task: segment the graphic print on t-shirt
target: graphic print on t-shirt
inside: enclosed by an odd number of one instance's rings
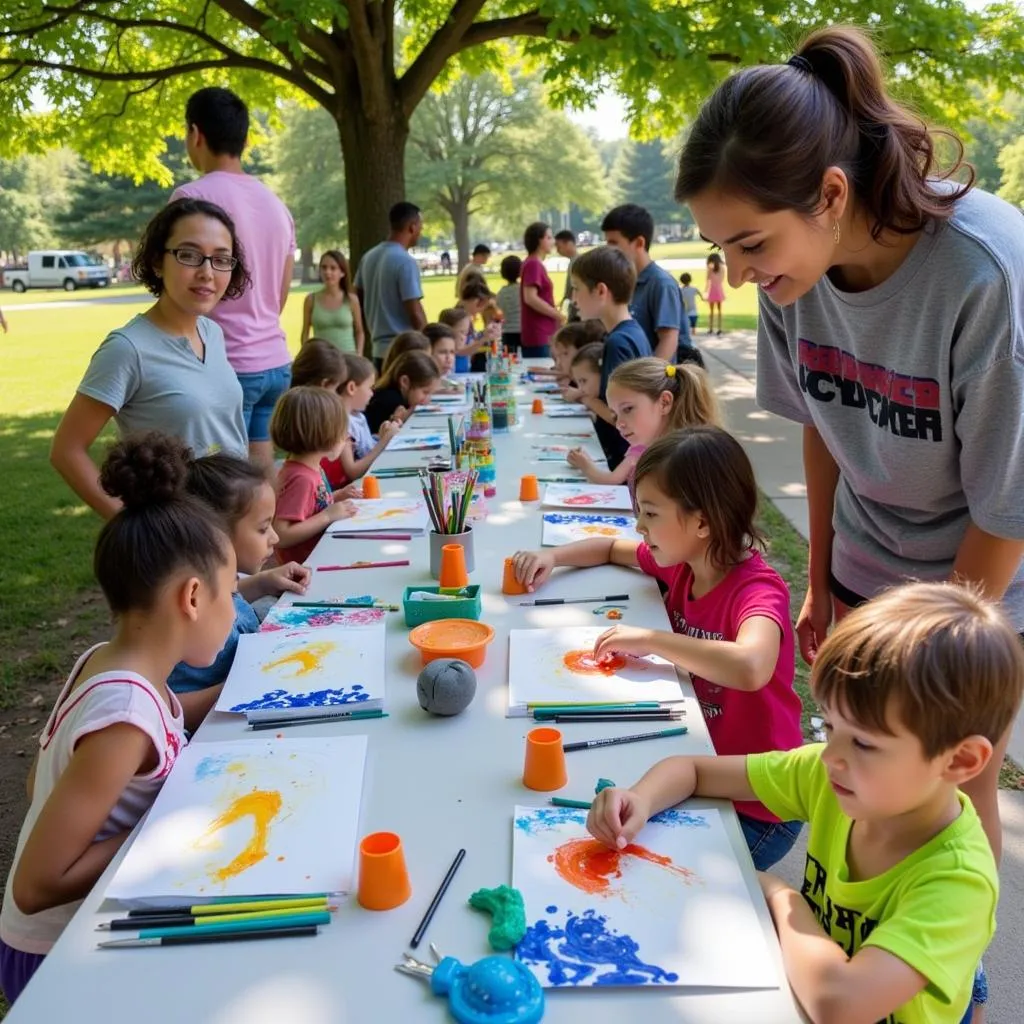
[[[722,691],[722,687],[711,683],[691,672],[691,677],[701,710],[707,721],[717,718],[723,713],[723,705],[707,699],[711,695]],[[669,612],[674,632],[699,639],[721,641],[726,638],[722,631],[712,631],[689,625],[683,613],[677,609],[670,608]]]
[[[863,362],[850,353],[834,346],[818,345],[801,337],[798,351],[800,388],[809,398],[822,403],[837,401],[845,407],[865,410],[873,423],[896,436],[941,442],[943,435],[940,382],[932,378],[907,375],[879,364]]]

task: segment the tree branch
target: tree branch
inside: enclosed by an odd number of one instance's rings
[[[474,20],[484,5],[485,0],[455,0],[445,20],[427,43],[399,81],[399,98],[407,117],[411,117],[414,110],[444,67],[450,57],[467,47],[461,42],[472,28]]]

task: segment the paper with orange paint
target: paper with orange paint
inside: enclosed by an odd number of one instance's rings
[[[523,894],[528,932],[515,953],[545,987],[666,986],[711,986],[733,988],[778,988],[782,979],[718,809],[675,808],[653,818],[624,850],[613,850],[598,843],[586,830],[587,811],[578,809],[516,807],[513,831],[513,886]]]
[[[614,655],[599,663],[594,660],[593,651],[596,640],[606,630],[606,626],[587,627],[568,626],[560,628],[523,630],[512,629],[509,634],[509,691],[507,717],[528,715],[530,707],[541,705],[588,705],[654,701],[664,706],[680,704],[684,699],[676,670],[670,662],[652,655],[643,658]]]
[[[570,484],[550,483],[545,489],[542,506],[554,508],[565,508],[578,511],[617,511],[633,512],[633,503],[628,487],[614,485]]]
[[[429,524],[429,517],[425,503],[421,499],[408,497],[399,498],[355,499],[351,503],[356,508],[355,516],[337,520],[328,526],[327,533],[390,532],[401,534],[421,534],[426,532]]]
[[[632,515],[612,512],[551,511],[543,513],[542,546],[557,546],[582,540],[598,538],[604,539],[640,541],[640,535],[636,532],[637,519]],[[589,487],[585,493],[590,493],[595,489]]]
[[[347,892],[354,888],[354,864],[367,742],[365,735],[324,738],[263,738],[190,744],[182,753],[106,892],[107,897],[133,907],[201,903],[217,898]]]
[[[245,715],[250,722],[291,717],[307,717],[336,714],[345,711],[368,711],[383,708],[385,695],[385,623],[378,621],[358,628],[347,625],[325,626],[317,629],[283,630],[240,635],[234,660],[216,705],[216,710]]]

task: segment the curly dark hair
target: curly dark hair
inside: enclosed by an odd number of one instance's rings
[[[237,234],[233,220],[220,206],[202,199],[182,198],[170,203],[161,209],[147,225],[143,232],[132,263],[133,276],[158,298],[164,291],[164,282],[156,271],[163,261],[168,242],[175,224],[184,217],[199,215],[220,221],[228,229],[232,242],[232,253],[238,261],[231,273],[230,281],[223,298],[233,299],[240,297],[251,284],[244,251]]]

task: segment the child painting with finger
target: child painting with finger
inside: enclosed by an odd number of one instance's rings
[[[755,524],[758,491],[750,462],[738,441],[717,426],[700,426],[670,434],[654,442],[638,460],[635,478],[638,529],[643,542],[608,539],[588,540],[534,552],[516,552],[513,563],[518,580],[532,591],[543,584],[556,566],[634,565],[663,584],[672,632],[618,625],[600,636],[594,649],[597,659],[619,652],[641,656],[655,653],[689,673],[717,753],[742,754],[796,748],[802,743],[800,701],[792,686],[796,664],[787,584],[756,550],[762,538]],[[742,829],[756,866],[764,871],[790,850],[800,831],[800,822],[780,818],[755,799],[736,804]]]

